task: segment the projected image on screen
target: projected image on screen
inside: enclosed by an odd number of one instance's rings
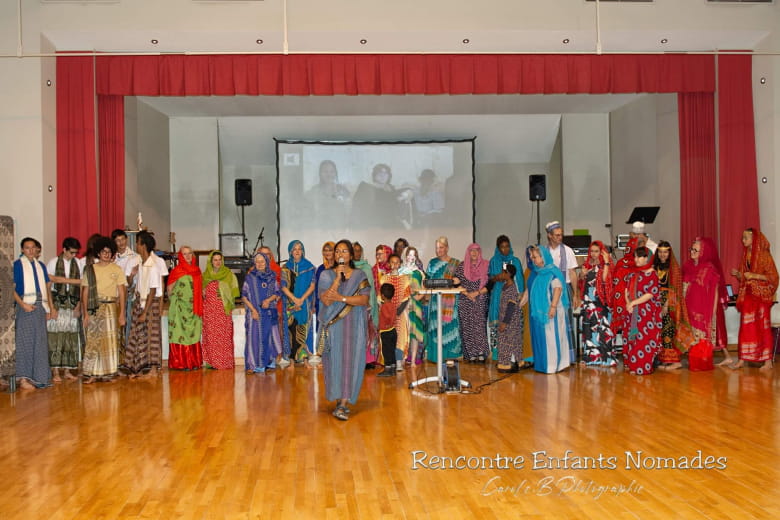
[[[376,244],[391,243],[401,235],[423,251],[433,254],[433,243],[438,236],[447,235],[454,253],[472,241],[473,230],[472,213],[473,148],[474,140],[463,141],[407,142],[400,143],[312,142],[277,140],[278,166],[280,243],[282,247],[293,239],[302,240],[315,253],[323,242],[344,237],[361,241],[367,251],[372,251]]]

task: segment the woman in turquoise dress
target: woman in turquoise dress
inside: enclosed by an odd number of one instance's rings
[[[444,359],[461,357],[462,349],[457,308],[457,295],[441,295],[442,319],[442,354]],[[453,279],[460,261],[449,256],[448,252],[449,248],[447,238],[443,236],[436,239],[436,257],[430,260],[426,273],[426,278],[442,279]],[[437,362],[437,350],[438,306],[439,296],[433,295],[429,303],[427,336],[429,339],[427,347],[427,359],[432,362]]]
[[[530,313],[530,322],[534,369],[543,373],[556,373],[570,366],[569,333],[567,308],[570,304],[565,286],[565,279],[561,271],[555,265],[548,248],[540,246],[529,246],[527,250],[528,264],[531,268],[531,273],[528,279],[527,288]]]
[[[285,360],[292,358],[297,363],[301,363],[314,354],[311,320],[313,305],[315,284],[314,279],[316,268],[305,256],[305,250],[303,244],[298,240],[292,240],[288,246],[289,258],[282,267],[281,282],[281,290],[283,294],[283,307],[286,317],[288,330],[284,335],[283,356]]]

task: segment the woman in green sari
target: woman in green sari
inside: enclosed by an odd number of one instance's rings
[[[168,365],[169,369],[196,370],[200,368],[203,362],[200,344],[202,325],[203,304],[202,291],[202,275],[198,266],[196,258],[191,248],[187,246],[182,246],[179,252],[177,266],[170,272],[167,285],[169,293],[170,305],[168,315],[168,322],[169,352]]]

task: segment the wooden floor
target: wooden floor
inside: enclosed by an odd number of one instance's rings
[[[388,380],[367,372],[360,398],[347,423],[331,417],[331,404],[324,401],[321,369],[291,367],[262,375],[246,375],[241,371],[166,372],[152,379],[88,385],[68,381],[50,389],[0,394],[0,457],[5,471],[0,494],[0,519],[81,519],[440,518],[666,518],[780,518],[780,425],[777,408],[780,382],[775,371],[717,369],[703,374],[684,371],[637,377],[615,370],[576,367],[555,376],[523,371],[484,387],[476,394],[437,394],[407,388],[410,370]],[[463,365],[461,374],[477,387],[499,377],[492,366]],[[541,461],[540,452],[558,459],[559,470]],[[680,469],[706,463],[711,469]],[[521,467],[506,467],[509,456]]]

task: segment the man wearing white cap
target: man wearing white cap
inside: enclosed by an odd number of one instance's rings
[[[638,237],[641,245],[643,245],[649,249],[654,254],[658,245],[658,244],[648,237],[645,231],[645,226],[644,222],[637,221],[632,224],[632,229],[629,235],[631,238]]]
[[[579,308],[581,304],[578,291],[577,276],[575,269],[578,268],[578,263],[573,250],[568,246],[563,243],[563,230],[561,224],[557,221],[546,223],[545,228],[547,232],[548,242],[547,247],[551,254],[554,263],[561,271],[565,278],[570,299],[571,305],[568,310],[570,329],[570,345],[573,350],[576,345],[574,335],[576,332],[574,329],[573,311]],[[572,363],[576,362],[576,354],[572,351],[570,359]]]

